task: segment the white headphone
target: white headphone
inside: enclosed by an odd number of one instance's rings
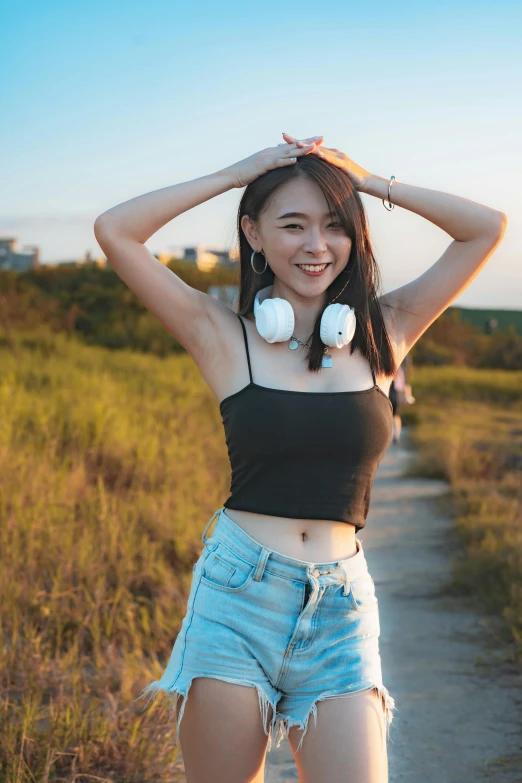
[[[293,308],[287,300],[280,298],[269,298],[272,288],[272,284],[257,292],[254,303],[253,310],[258,333],[269,343],[288,341],[292,336],[295,324],[295,320]],[[356,329],[356,317],[353,309],[346,304],[334,303],[326,307],[321,318],[320,335],[322,341],[326,346],[341,348],[351,342]]]

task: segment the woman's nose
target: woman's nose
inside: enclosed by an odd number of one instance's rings
[[[326,249],[327,243],[325,235],[319,230],[316,231],[312,230],[307,238],[306,249],[312,252],[320,252]]]

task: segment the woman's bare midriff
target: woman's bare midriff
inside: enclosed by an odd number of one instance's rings
[[[355,540],[355,525],[332,520],[298,519],[271,516],[245,511],[225,508],[223,512],[257,542],[275,551],[296,559],[317,563],[346,559],[355,555],[357,551]]]

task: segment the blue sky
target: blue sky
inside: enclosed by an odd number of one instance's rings
[[[339,148],[373,174],[418,186],[450,192],[506,212],[509,223],[502,245],[456,303],[463,306],[522,308],[521,216],[522,196],[522,59],[520,43],[522,4],[513,2],[443,2],[424,7],[417,2],[371,3],[222,3],[138,2],[115,0],[80,2],[9,2],[5,3],[0,38],[1,100],[2,187],[0,191],[0,236],[16,236],[20,246],[39,244],[43,263],[82,257],[88,249],[96,257],[103,256],[91,229],[96,216],[109,207],[140,194],[217,171],[265,147],[282,142],[282,130],[299,137],[324,133],[324,145]],[[440,256],[452,239],[445,232],[412,212],[398,208],[388,213],[380,200],[363,194],[385,291],[416,278]],[[242,191],[234,189],[187,212],[157,232],[146,244],[154,252],[197,243],[233,247],[236,210]]]

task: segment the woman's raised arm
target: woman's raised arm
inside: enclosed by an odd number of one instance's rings
[[[226,169],[194,180],[163,188],[134,198],[110,209],[98,216],[94,224],[94,233],[99,244],[113,268],[149,311],[153,313],[167,330],[179,341],[194,358],[201,358],[199,354],[212,348],[212,342],[210,338],[212,309],[222,309],[214,298],[189,286],[159,260],[145,247],[144,242],[164,225],[179,215],[221,193],[235,187],[233,177]]]
[[[226,168],[215,173],[182,183],[162,188],[128,200],[106,211],[97,217],[94,225],[96,238],[104,239],[107,234],[118,235],[142,244],[167,223],[185,212],[214,197],[235,187],[234,180],[231,174]]]
[[[216,299],[187,285],[174,273],[154,257],[144,245],[151,236],[171,220],[192,208],[230,189],[243,187],[269,170],[294,163],[297,157],[312,152],[317,142],[306,144],[283,144],[262,150],[226,168],[209,175],[147,193],[124,202],[102,213],[94,222],[94,232],[98,242],[114,269],[145,306],[186,349],[196,361],[201,369],[215,357],[215,350],[223,342],[220,335],[230,322],[232,311]]]

